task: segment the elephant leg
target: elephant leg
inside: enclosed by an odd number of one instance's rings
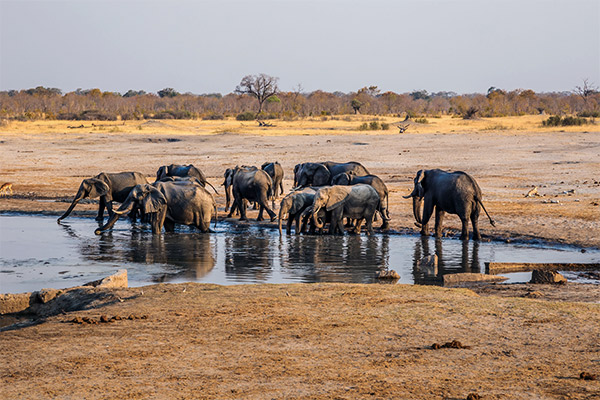
[[[279,184],[280,190],[280,195],[283,195],[284,193],[284,191],[282,182],[281,180]]]
[[[473,240],[479,241],[481,240],[481,236],[478,227],[478,222],[479,214],[480,212],[479,207],[476,206],[471,213],[470,217],[473,230]]]
[[[171,220],[167,219],[165,219],[164,223],[164,227],[166,232],[174,232],[175,230],[175,222]]]
[[[428,222],[432,215],[434,206],[432,201],[425,201],[424,204],[422,221],[421,222],[421,235],[426,236],[428,235]]]
[[[460,216],[461,220],[462,228],[461,233],[460,240],[467,240],[469,239],[468,228],[468,218],[465,216]]]
[[[263,192],[260,196],[258,203],[262,207],[260,216],[262,217],[262,208],[267,211],[267,212],[270,218],[271,222],[275,220],[277,216],[271,209],[268,205],[268,200],[267,196]]]
[[[235,200],[239,210],[240,216],[239,220],[242,221],[246,221],[247,219],[246,215],[247,207],[247,200],[245,199],[244,199]]]
[[[101,196],[99,202],[99,208],[97,216],[95,219],[97,221],[103,221],[104,210],[106,206],[105,196]]]
[[[435,229],[435,237],[438,238],[442,237],[442,226],[445,214],[445,212],[438,207],[436,207],[435,226],[434,231]]]
[[[352,231],[356,234],[360,235],[362,227],[363,221],[364,223],[364,218],[360,218],[356,220],[356,222],[355,226]]]
[[[265,208],[261,205],[260,207],[259,205],[259,213],[257,219],[257,221],[262,221],[264,220],[263,213]]]
[[[286,223],[286,234],[289,235],[291,234],[291,229],[294,221],[294,217],[290,214],[288,214],[288,219]],[[298,221],[296,224],[296,234],[298,231]]]

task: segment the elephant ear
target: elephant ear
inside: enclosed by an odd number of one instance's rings
[[[319,165],[315,171],[314,175],[313,176],[313,185],[316,186],[322,186],[329,185],[331,178],[331,174],[327,168],[323,165]]]
[[[89,189],[89,194],[87,195],[91,198],[96,198],[101,196],[105,196],[110,197],[110,189],[107,183],[99,179],[93,178],[85,179],[86,185]],[[111,198],[107,200],[112,200]]]
[[[142,201],[142,208],[146,214],[159,212],[163,208],[165,207],[167,203],[166,199],[162,193],[157,189],[152,186],[149,190],[144,193]]]
[[[161,179],[162,177],[166,175],[166,166],[161,166],[157,171],[156,179],[157,181]]]
[[[326,211],[331,211],[343,205],[345,200],[349,195],[349,191],[345,190],[341,188],[333,188],[333,187],[328,190],[328,197],[326,205]]]

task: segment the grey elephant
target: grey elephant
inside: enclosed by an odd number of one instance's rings
[[[224,180],[222,185],[225,189],[226,200],[225,211],[226,213],[229,209],[230,205],[234,206],[232,204],[233,198],[233,175],[235,168],[227,168],[224,174]],[[257,170],[258,168],[254,166],[242,165],[240,168],[251,171],[252,170]],[[239,213],[237,207],[232,209],[232,214],[235,213],[236,215]]]
[[[276,162],[267,162],[262,165],[261,169],[267,172],[271,177],[273,181],[273,186],[274,186],[272,199],[274,203],[280,193],[282,196],[284,192],[283,187],[284,170],[283,169],[279,162],[275,161]]]
[[[312,207],[312,218],[314,223],[317,228],[322,228],[324,224],[322,220],[318,217],[318,213],[322,208],[331,213],[331,221],[329,231],[332,235],[336,230],[344,232],[343,218],[349,218],[357,220],[355,228],[355,233],[360,233],[362,223],[366,220],[367,235],[373,234],[373,230],[372,223],[374,214],[379,206],[380,200],[376,190],[372,186],[364,184],[358,184],[351,186],[345,186],[339,185],[320,188],[315,195]]]
[[[435,208],[436,217],[435,226],[435,237],[441,237],[442,231],[442,225],[445,213],[456,214],[461,219],[462,227],[460,239],[467,241],[469,237],[468,224],[470,219],[473,230],[473,240],[480,240],[481,236],[478,227],[478,220],[481,206],[490,220],[491,225],[495,227],[495,223],[489,215],[482,202],[482,194],[476,180],[463,171],[449,172],[438,169],[431,170],[419,170],[414,179],[414,188],[411,194],[403,197],[413,199],[413,213],[416,221],[416,225],[420,227],[422,236],[428,234],[428,222]]]
[[[383,222],[380,229],[389,229],[389,220],[391,219],[389,215],[389,194],[388,189],[382,179],[375,175],[357,176],[352,172],[341,173],[333,177],[332,181],[332,185],[346,185],[367,184],[373,187],[377,192],[380,197],[380,204],[377,211],[379,212],[382,218]]]
[[[100,197],[99,204],[99,208],[96,220],[103,221],[104,209],[106,208],[110,218],[113,212],[112,203],[114,201],[121,203],[125,200],[134,186],[149,183],[143,174],[136,172],[107,173],[103,172],[93,178],[84,179],[81,183],[77,193],[71,204],[65,213],[57,219],[59,222],[70,214],[76,205],[82,200],[86,198],[94,199]]]
[[[162,179],[166,177],[188,177],[186,176],[197,178],[201,183],[204,187],[207,183],[217,194],[217,191],[214,187],[207,179],[203,172],[192,164],[186,165],[172,164],[170,165],[161,166],[157,171],[156,177],[156,181],[160,181]]]
[[[112,228],[121,215],[125,214],[135,207],[139,207],[149,217],[153,234],[161,233],[163,226],[167,232],[173,232],[176,224],[195,226],[203,232],[210,232],[210,223],[214,215],[216,227],[217,215],[216,202],[210,193],[202,186],[192,182],[181,181],[163,182],[159,181],[152,184],[141,184],[134,187],[119,209],[114,211],[114,214],[105,225],[97,229],[94,233],[99,234]]]
[[[257,221],[263,221],[263,211],[266,210],[272,222],[278,217],[271,209],[268,204],[268,199],[272,196],[273,182],[269,174],[262,170],[249,170],[239,167],[233,168],[232,182],[234,203],[227,217],[231,217],[236,206],[239,208],[240,216],[241,221],[247,220],[246,214],[247,202],[257,202],[259,206],[259,213]]]
[[[326,161],[328,162],[316,163],[305,163],[297,165],[295,169],[295,187],[316,186],[332,185],[332,178],[341,173],[352,172],[357,176],[369,175],[368,170],[361,164],[357,162],[338,163],[336,162]]]
[[[292,225],[295,220],[296,224],[296,233],[301,233],[301,225],[300,227],[302,213],[309,207],[312,205],[316,191],[315,189],[309,187],[297,190],[290,193],[283,198],[280,204],[278,228],[280,236],[282,233],[282,222],[287,214],[286,234],[290,235]]]

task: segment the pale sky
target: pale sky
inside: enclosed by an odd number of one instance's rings
[[[77,1],[18,1],[0,0],[0,90],[25,89],[38,86],[55,87],[68,91],[93,88],[124,93],[130,89],[154,92],[169,86],[180,92],[229,94],[245,75],[263,73],[278,77],[280,90],[291,90],[299,84],[307,91],[317,90],[350,92],[375,84],[381,91],[408,92],[417,90],[485,93],[490,86],[511,90],[519,88],[542,92],[571,90],[585,78],[600,86],[600,0],[517,1],[451,0],[402,1],[398,0],[331,0],[309,1],[292,0],[120,1],[81,0]]]

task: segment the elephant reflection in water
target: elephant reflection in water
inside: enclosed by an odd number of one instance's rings
[[[435,238],[435,254],[437,257],[437,269],[429,268],[427,266],[421,265],[420,261],[425,257],[432,255],[429,242],[431,237],[423,236],[415,241],[413,260],[413,270],[414,282],[417,284],[438,284],[441,280],[443,275],[450,273],[472,272],[477,273],[481,272],[479,257],[479,241],[473,242],[471,256],[469,256],[469,241],[461,241],[461,257],[460,262],[444,255],[444,246],[458,245],[456,241],[443,240],[439,238]]]
[[[170,279],[184,277],[194,280],[200,279],[209,273],[215,266],[216,260],[210,235],[204,235],[193,232],[185,232],[170,233],[163,235],[154,235],[150,232],[139,229],[133,229],[125,235],[116,235],[111,231],[104,234],[92,245],[88,242],[79,249],[85,258],[95,261],[106,261],[122,263],[164,264],[164,274],[159,280],[166,281]]]
[[[227,277],[238,278],[243,280],[264,281],[268,279],[271,274],[272,266],[272,259],[275,257],[272,248],[275,244],[269,235],[265,236],[245,231],[238,234],[229,235],[225,237],[225,272]]]

